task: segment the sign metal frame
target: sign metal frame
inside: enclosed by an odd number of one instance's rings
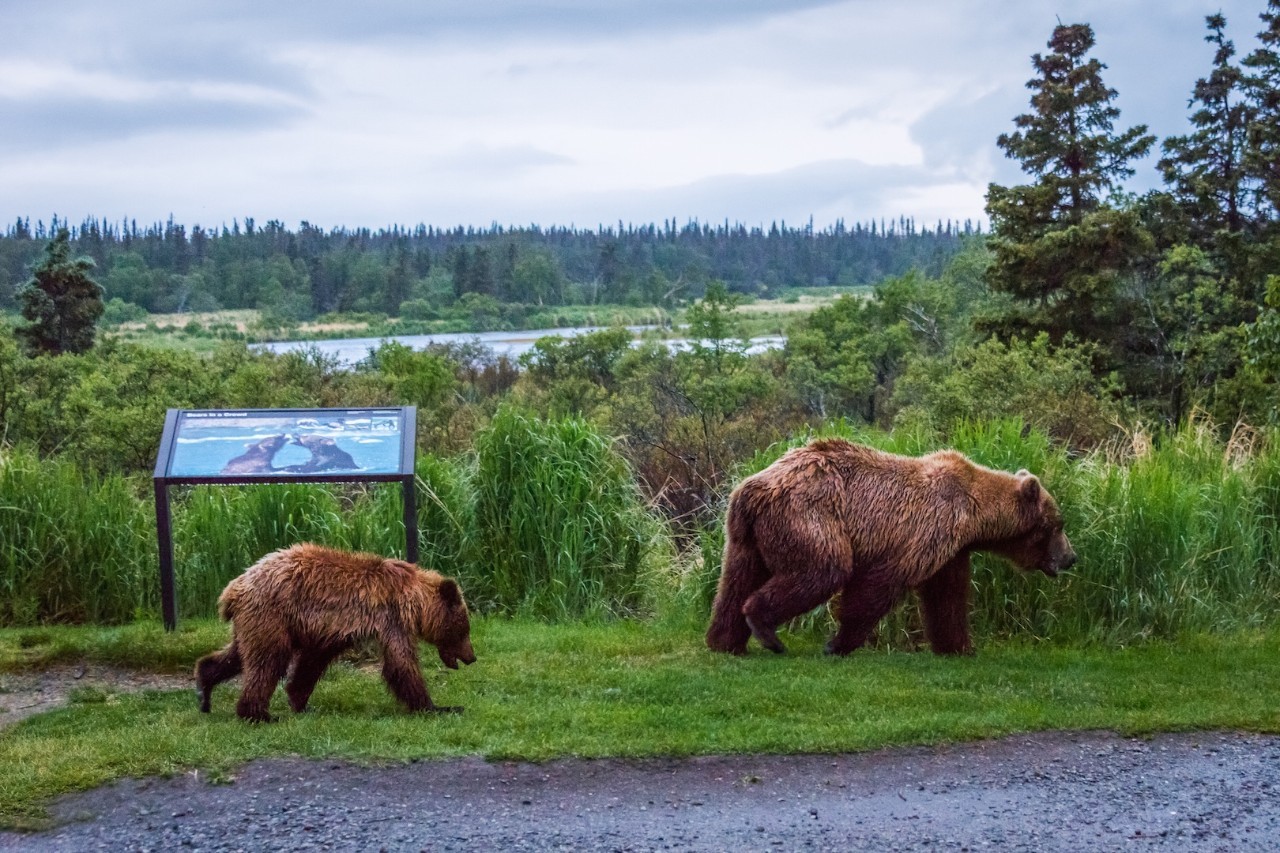
[[[401,482],[403,492],[403,516],[406,538],[406,559],[415,564],[418,560],[418,536],[415,487],[416,406],[399,407],[211,410],[207,409],[168,409],[153,474],[159,557],[161,603],[165,629],[172,632],[177,626],[177,605],[174,572],[170,487],[177,485],[246,485],[294,483]],[[268,463],[263,473],[182,473],[182,468],[175,465],[175,457],[188,420],[208,419],[204,426],[214,423],[233,423],[238,417],[247,421],[262,419],[339,422],[349,419],[365,419],[373,416],[396,418],[399,431],[399,455],[394,470],[342,472],[339,468],[316,467],[307,464],[275,469]]]

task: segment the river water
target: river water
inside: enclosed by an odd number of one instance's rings
[[[316,349],[324,356],[336,359],[341,366],[350,367],[363,360],[383,341],[394,341],[416,350],[424,349],[431,344],[450,344],[480,343],[498,356],[506,355],[513,360],[532,349],[535,342],[542,337],[571,337],[602,330],[604,326],[495,332],[445,333],[416,335],[274,342],[259,344],[255,347],[278,353],[309,349]],[[786,339],[781,336],[750,338],[748,352],[755,353],[782,347]],[[684,349],[689,347],[688,339],[669,339],[662,342],[673,349]],[[633,345],[640,342],[638,334],[652,327],[637,326],[628,328],[636,337]]]

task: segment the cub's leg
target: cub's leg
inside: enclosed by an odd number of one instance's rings
[[[288,634],[282,627],[269,632],[258,631],[252,632],[252,642],[247,641],[250,633],[242,631],[240,639],[244,673],[242,691],[237,707],[237,714],[243,719],[255,722],[268,722],[272,719],[268,710],[271,697],[277,685],[286,673],[293,654]]]
[[[318,681],[331,663],[348,645],[342,644],[315,649],[308,649],[299,653],[285,688],[292,709],[300,714],[306,709],[309,699]]]
[[[416,639],[403,633],[382,639],[383,666],[382,675],[393,695],[411,711],[461,712],[463,708],[436,706],[430,698],[421,672]]]

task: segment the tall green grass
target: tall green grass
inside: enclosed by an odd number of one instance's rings
[[[646,559],[663,538],[655,518],[647,511],[629,467],[604,436],[577,417],[547,422],[513,408],[503,408],[476,440],[477,470],[475,474],[477,557],[489,569],[479,594],[503,610],[550,619],[634,612],[643,602],[642,578]]]
[[[117,475],[101,477],[83,474],[72,462],[55,459],[40,461],[33,453],[0,448],[0,625],[24,625],[47,621],[70,622],[119,621],[153,611],[157,603],[154,517],[148,504],[138,498],[132,483]]]

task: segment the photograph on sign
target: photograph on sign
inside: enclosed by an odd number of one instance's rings
[[[168,476],[177,477],[311,476],[345,474],[392,474],[400,472],[403,424],[401,410],[343,410],[328,409],[283,411],[182,411],[178,419]]]

